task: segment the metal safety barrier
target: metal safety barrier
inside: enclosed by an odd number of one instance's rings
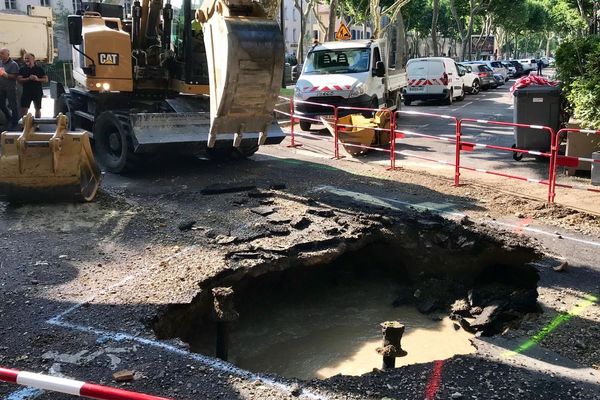
[[[390,114],[390,140],[389,149],[350,143],[342,143],[346,146],[355,147],[389,153],[390,161],[388,169],[396,169],[396,154],[454,167],[454,186],[460,186],[461,169],[548,186],[547,203],[553,203],[556,195],[556,187],[580,189],[600,193],[600,189],[591,188],[580,185],[570,185],[557,182],[557,166],[573,166],[582,161],[600,163],[600,160],[583,157],[569,157],[558,154],[558,150],[565,133],[572,132],[600,135],[600,130],[578,129],[562,129],[556,132],[549,126],[503,122],[483,119],[465,118],[460,119],[454,116],[431,113],[426,112],[367,108],[338,106],[294,99],[289,99],[290,107],[290,113],[278,111],[282,114],[290,117],[290,125],[291,147],[303,146],[296,141],[297,134],[294,129],[295,123],[303,120],[321,124],[324,123],[319,119],[295,114],[295,103],[302,103],[324,108],[328,110],[325,115],[332,115],[333,133],[333,158],[337,159],[341,158],[339,149],[340,137],[340,128],[362,128],[358,126],[338,123],[340,114],[347,115],[351,113],[382,112]],[[461,161],[461,152],[471,152],[483,149],[508,152],[514,154],[526,154],[550,159],[547,179],[540,179],[511,174],[499,171],[490,170],[464,165]],[[475,128],[481,125],[487,125],[538,130],[542,134],[548,134],[550,139],[550,149],[546,151],[539,151],[474,142],[463,139],[463,128],[474,128],[467,123],[476,124]],[[448,143],[454,145],[454,161],[441,160],[397,150],[398,141],[409,136]],[[452,121],[448,126],[453,126],[453,134],[447,137],[417,132],[397,127],[401,116],[419,116]],[[376,127],[371,128],[379,132],[389,129]],[[301,136],[312,137],[312,135],[302,135]]]
[[[424,112],[398,110],[394,114],[394,132],[392,144],[393,151],[391,152],[390,161],[390,168],[395,170],[396,154],[442,164],[447,165],[454,166],[455,163],[439,160],[399,151],[396,150],[396,139],[402,139],[408,136],[412,136],[436,141],[440,141],[452,144],[457,141],[458,131],[458,122],[457,118],[449,115],[443,115]],[[453,132],[455,136],[454,138],[450,138],[415,132],[405,129],[396,129],[397,122],[402,115],[407,116],[423,116],[440,119],[453,121],[454,125]],[[458,177],[455,175],[455,185],[458,185]]]
[[[555,174],[555,178],[552,183],[553,189],[552,193],[553,195],[551,201],[554,202],[555,192],[555,188],[558,187],[583,190],[598,193],[600,193],[600,189],[593,188],[582,185],[574,184],[565,184],[556,182],[556,173],[558,166],[569,167],[577,167],[582,160],[600,165],[600,160],[595,160],[591,158],[583,157],[566,156],[560,155],[557,152],[551,163],[551,168]],[[589,134],[596,135],[600,138],[600,130],[568,128],[562,128],[556,134],[555,142],[557,150],[567,133]]]
[[[549,203],[554,198],[552,182],[555,180],[553,162],[556,152],[556,137],[553,129],[546,126],[516,123],[485,120],[481,119],[464,118],[457,121],[457,127],[456,160],[455,169],[455,185],[460,185],[460,169],[462,169],[513,179],[520,180],[526,182],[547,185],[549,189],[547,197]],[[514,154],[519,153],[534,155],[540,157],[545,157],[549,159],[548,177],[546,180],[521,176],[497,171],[493,171],[484,169],[461,165],[460,160],[461,151],[466,151],[471,152],[478,149],[487,149],[510,152]],[[470,122],[479,125],[487,125],[518,128],[525,128],[537,130],[542,134],[545,132],[549,135],[550,141],[550,152],[545,152],[521,149],[514,147],[509,147],[471,142],[462,140],[463,130],[463,125]]]
[[[120,389],[88,383],[71,379],[3,368],[0,367],[0,381],[61,393],[67,394],[75,396],[103,400],[171,400],[169,399]]]

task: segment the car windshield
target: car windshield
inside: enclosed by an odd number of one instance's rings
[[[370,61],[370,49],[360,48],[362,49],[351,49],[329,50],[314,51],[308,54],[305,68],[303,74],[331,74],[364,72],[369,71]]]
[[[479,71],[484,72],[488,72],[493,70],[489,67],[485,65],[479,65]]]

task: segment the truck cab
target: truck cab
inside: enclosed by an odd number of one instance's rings
[[[316,45],[308,52],[301,74],[295,87],[294,99],[296,115],[317,120],[319,116],[333,115],[333,106],[365,108],[396,107],[399,103],[401,88],[406,85],[406,75],[403,69],[390,68],[386,42],[383,38],[378,40],[363,40],[328,42]],[[313,121],[300,119],[300,128],[308,131]],[[353,110],[339,110],[338,115],[353,113]]]

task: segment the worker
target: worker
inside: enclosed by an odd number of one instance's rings
[[[3,47],[0,51],[0,111],[5,115],[8,122],[8,129],[11,130],[17,127],[19,116],[17,105],[16,92],[16,81],[19,70],[19,66],[15,61],[11,59],[9,49]]]
[[[30,53],[26,53],[24,57],[25,65],[19,69],[18,77],[18,81],[23,87],[23,91],[20,104],[21,108],[21,115],[25,115],[27,113],[32,101],[34,104],[36,118],[41,118],[41,106],[43,94],[42,87],[42,83],[48,83],[48,78],[44,69],[36,64],[34,54]]]
[[[201,12],[198,8],[195,13],[195,17],[191,24],[192,32],[193,37],[198,38],[202,36],[203,31],[202,24],[200,21],[200,14]]]

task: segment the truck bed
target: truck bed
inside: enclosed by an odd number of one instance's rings
[[[407,74],[405,70],[395,69],[388,69],[387,87],[388,91],[392,92],[400,89],[407,86]]]

